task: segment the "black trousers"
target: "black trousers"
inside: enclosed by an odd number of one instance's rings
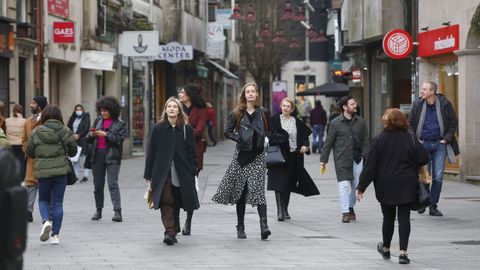
[[[406,251],[408,247],[408,244],[411,227],[410,226],[410,214],[411,210],[409,204],[397,205],[389,205],[381,204],[382,211],[383,215],[383,224],[382,228],[383,242],[385,248],[390,248],[391,242],[393,236],[395,224],[395,218],[397,214],[397,208],[398,210],[398,214],[400,249]]]
[[[236,206],[237,220],[238,226],[244,226],[244,221],[246,206],[247,185],[246,183],[245,185],[242,194],[239,200],[237,201]],[[260,219],[261,218],[266,218],[267,216],[267,211],[266,204],[264,205],[257,205],[257,211]]]

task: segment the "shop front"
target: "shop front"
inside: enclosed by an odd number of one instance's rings
[[[10,100],[9,77],[9,70],[10,58],[13,57],[13,34],[11,25],[7,23],[0,21],[0,101],[4,102],[7,108]],[[5,111],[6,115],[11,110]]]

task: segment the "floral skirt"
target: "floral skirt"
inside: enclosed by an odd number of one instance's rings
[[[265,155],[264,153],[259,154],[252,162],[243,167],[241,167],[237,159],[239,151],[236,149],[231,163],[227,169],[226,173],[219,185],[215,194],[212,198],[212,201],[221,204],[236,204],[240,198],[244,188],[247,184],[246,204],[250,204],[253,206],[262,205],[266,205],[265,192],[265,176],[266,172]]]

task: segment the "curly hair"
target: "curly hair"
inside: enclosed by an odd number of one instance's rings
[[[396,108],[391,108],[387,109],[382,117],[383,126],[385,130],[393,131],[394,130],[399,130],[408,131],[409,127],[407,119],[405,114],[400,110]]]
[[[120,105],[116,97],[110,96],[105,96],[101,98],[96,102],[96,109],[99,114],[102,109],[108,111],[110,115],[113,120],[117,120],[119,118],[120,114],[120,109],[121,111]]]
[[[189,97],[192,104],[198,108],[202,109],[206,109],[207,107],[205,99],[202,94],[203,90],[201,86],[196,84],[188,83],[182,88],[187,96]]]

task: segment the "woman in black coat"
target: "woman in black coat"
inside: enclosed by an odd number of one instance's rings
[[[301,120],[291,114],[295,108],[293,99],[285,98],[281,102],[281,113],[274,116],[270,119],[270,128],[271,132],[269,145],[278,145],[281,149],[286,161],[283,165],[272,166],[268,168],[268,180],[267,189],[275,191],[278,221],[282,221],[285,219],[290,219],[288,208],[291,192],[295,192],[305,196],[318,195],[319,192],[310,176],[304,167],[304,154],[310,154],[309,143],[309,136],[312,132]]]
[[[151,184],[153,195],[154,208],[161,210],[162,221],[165,227],[164,242],[168,245],[172,245],[177,242],[176,235],[175,212],[177,208],[181,207],[186,211],[192,211],[199,208],[199,202],[195,186],[196,164],[195,139],[192,127],[187,122],[187,117],[182,110],[180,101],[172,96],[167,100],[159,123],[154,126],[151,136],[149,149],[146,159],[144,177],[147,182]]]
[[[408,132],[408,123],[405,114],[398,109],[388,109],[382,117],[384,131],[375,137],[362,172],[360,177],[360,181],[357,187],[356,194],[358,200],[363,199],[363,194],[370,183],[373,181],[377,200],[380,202],[383,215],[383,224],[382,228],[383,242],[378,243],[377,249],[384,259],[390,259],[390,245],[394,230],[394,225],[396,213],[398,208],[398,215],[400,246],[400,250],[399,263],[406,264],[410,262],[407,255],[407,250],[410,231],[410,217],[411,205],[415,198],[417,191],[417,182],[419,178],[419,167],[428,163],[428,154],[424,147],[413,135]]]
[[[86,143],[85,139],[89,131],[90,127],[90,118],[89,114],[85,112],[84,108],[80,103],[74,106],[74,110],[68,122],[67,126],[73,133],[77,143],[82,149],[79,159],[75,162],[73,162],[73,165],[77,179],[80,175],[80,164],[83,164],[89,151],[89,144]],[[83,173],[83,177],[80,182],[84,182],[88,181],[88,177],[90,172],[90,169],[84,167]]]

